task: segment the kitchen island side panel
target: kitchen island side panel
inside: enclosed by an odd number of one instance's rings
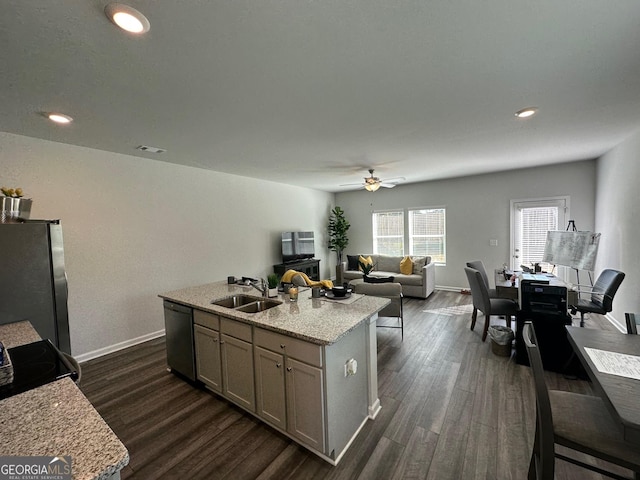
[[[368,377],[366,351],[366,325],[363,323],[337,342],[325,347],[326,359],[327,420],[329,433],[328,444],[329,456],[340,455],[364,422],[368,417],[368,395],[367,391]],[[356,360],[358,369],[354,375],[345,375],[345,365],[351,360]]]

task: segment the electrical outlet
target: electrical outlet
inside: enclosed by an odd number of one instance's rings
[[[496,239],[490,239],[490,246],[498,246],[498,240]]]
[[[356,374],[357,372],[357,362],[355,359],[351,358],[345,364],[344,369],[344,373],[345,377],[352,376]]]

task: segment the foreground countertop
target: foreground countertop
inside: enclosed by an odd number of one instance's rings
[[[288,294],[280,294],[274,300],[283,301],[282,305],[257,313],[249,314],[210,303],[233,295],[242,294],[253,296],[260,300],[260,293],[254,288],[222,281],[209,284],[191,287],[160,294],[161,298],[209,312],[282,333],[321,345],[329,345],[337,341],[364,321],[368,319],[390,303],[390,299],[353,294],[352,298],[344,300],[331,300],[324,298],[311,298],[311,289],[300,288],[298,302],[289,302]]]
[[[106,479],[126,466],[129,462],[128,451],[118,438],[71,379],[65,378],[2,400],[0,402],[0,456],[71,456],[73,478],[78,480],[93,479],[101,480]],[[0,326],[0,340],[8,348],[41,340],[29,322],[19,322]]]

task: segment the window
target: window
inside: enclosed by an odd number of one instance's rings
[[[512,269],[520,269],[521,264],[530,268],[536,263],[541,263],[545,247],[548,230],[559,230],[564,227],[565,217],[569,198],[563,197],[555,199],[544,199],[512,202]],[[542,262],[542,269],[550,272],[553,266]]]
[[[409,222],[409,247],[410,255],[419,256],[431,256],[433,262],[442,264],[446,263],[446,236],[445,219],[446,217],[444,208],[434,208],[430,209],[408,210]]]
[[[434,263],[444,264],[446,260],[446,245],[445,208],[424,208],[407,210],[408,220],[408,233],[409,255],[418,256],[430,256]],[[373,253],[399,256],[405,254],[405,210],[374,212],[372,216],[373,232]]]
[[[404,211],[388,211],[386,212],[374,212],[372,216],[373,232],[373,254],[383,254],[399,256],[404,254]]]

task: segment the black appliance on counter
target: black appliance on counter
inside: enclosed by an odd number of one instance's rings
[[[573,352],[572,348],[569,343],[565,326],[571,325],[572,320],[567,310],[567,288],[563,286],[554,286],[546,284],[524,282],[520,287],[520,300],[521,310],[517,312],[516,349],[516,360],[518,364],[529,365],[529,362],[522,333],[525,322],[531,321],[535,330],[544,368],[551,371],[563,372]]]
[[[0,387],[0,400],[66,377],[70,377],[75,381],[78,377],[79,373],[58,349],[48,339],[7,349],[13,367],[14,375],[13,382]]]
[[[25,320],[29,320],[41,338],[49,339],[61,351],[71,354],[67,302],[67,283],[65,270],[62,228],[58,220],[27,220],[20,223],[0,223],[0,324],[6,324]]]

